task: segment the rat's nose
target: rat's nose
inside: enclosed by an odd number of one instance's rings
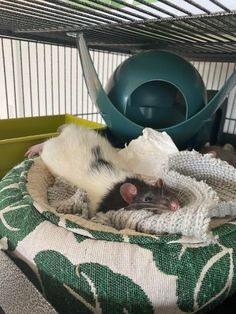
[[[171,211],[175,211],[179,209],[180,208],[180,204],[179,204],[178,200],[175,200],[170,202],[170,206],[169,206]]]

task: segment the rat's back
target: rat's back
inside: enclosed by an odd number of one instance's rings
[[[63,129],[60,135],[45,142],[41,156],[42,159],[53,175],[64,177],[66,180],[80,188],[86,190],[92,200],[92,207],[96,207],[96,205],[104,195],[115,183],[126,178],[128,172],[125,169],[125,163],[123,159],[121,159],[115,148],[103,137],[95,131],[72,124],[70,124]]]

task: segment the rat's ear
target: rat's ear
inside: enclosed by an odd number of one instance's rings
[[[155,186],[158,188],[163,188],[165,184],[164,185],[164,181],[160,178],[155,182]]]
[[[120,193],[122,197],[128,204],[132,203],[133,199],[137,194],[137,188],[134,184],[128,183],[123,183],[120,188]]]
[[[210,154],[215,158],[217,158],[217,152],[213,150],[209,151],[208,154]]]
[[[204,147],[210,147],[210,142],[206,142],[204,145]]]

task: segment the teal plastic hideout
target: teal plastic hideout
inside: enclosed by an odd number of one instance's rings
[[[189,62],[175,54],[163,51],[148,51],[133,56],[124,61],[114,72],[110,78],[106,87],[107,94],[112,103],[121,113],[134,122],[145,127],[161,128],[170,127],[191,117],[206,105],[206,91],[201,76]]]
[[[166,131],[171,137],[177,146],[181,148],[186,147],[190,140],[203,128],[227,97],[229,93],[236,83],[236,70],[229,78],[222,87],[209,102],[207,102],[206,93],[206,89],[200,75],[190,62],[175,54],[165,51],[152,51],[142,52],[127,59],[115,70],[108,83],[105,91],[100,82],[91,58],[85,41],[82,34],[78,34],[77,41],[83,72],[90,95],[93,101],[97,106],[111,133],[117,138],[124,142],[128,142],[142,134],[143,128],[150,127],[160,131]]]

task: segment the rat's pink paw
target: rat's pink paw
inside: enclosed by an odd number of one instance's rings
[[[39,143],[41,144],[38,144],[31,146],[25,154],[24,156],[30,158],[36,155],[40,155],[42,151],[43,147],[43,143]]]

